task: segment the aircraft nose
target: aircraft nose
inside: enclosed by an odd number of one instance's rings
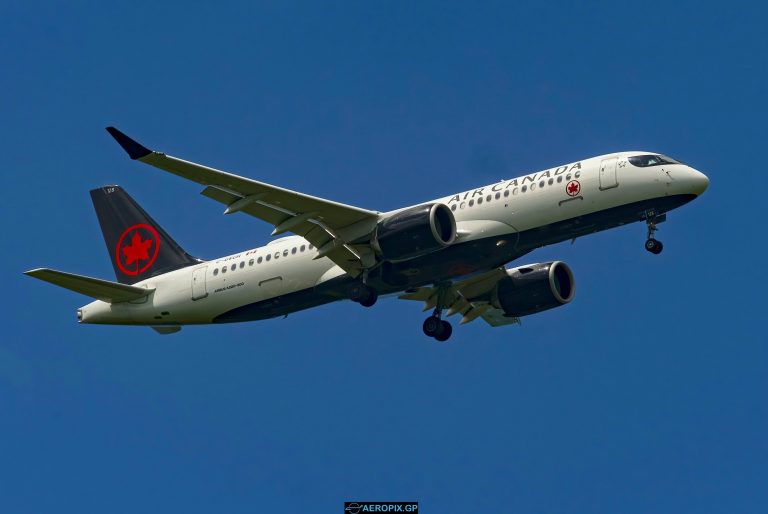
[[[697,170],[690,168],[690,172],[689,179],[691,186],[692,192],[697,195],[701,195],[709,186],[709,180],[707,176]]]

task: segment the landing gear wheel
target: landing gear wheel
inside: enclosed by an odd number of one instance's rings
[[[377,302],[378,296],[377,292],[373,289],[369,287],[369,295],[365,298],[359,301],[360,305],[364,307],[371,307]]]
[[[423,331],[426,336],[431,337],[436,337],[441,330],[443,321],[439,317],[435,316],[430,316],[424,321],[423,326]]]
[[[663,249],[663,244],[659,241],[653,238],[649,238],[645,243],[645,249],[651,253],[656,254],[656,255],[660,254]]]
[[[434,336],[437,341],[443,342],[448,340],[452,334],[452,327],[450,323],[446,321],[442,320],[438,333]]]
[[[449,322],[442,320],[437,316],[432,315],[423,322],[423,330],[425,335],[432,337],[441,342],[447,341],[450,337],[452,333],[452,327]]]
[[[353,301],[360,304],[365,307],[372,307],[377,301],[378,295],[375,289],[362,283],[351,286],[348,292],[349,298]]]

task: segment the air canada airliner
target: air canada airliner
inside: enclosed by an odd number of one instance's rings
[[[264,246],[207,261],[191,256],[118,185],[106,185],[90,192],[117,280],[112,281],[43,268],[28,270],[26,274],[96,299],[76,311],[79,323],[149,326],[162,335],[177,332],[184,325],[239,322],[273,318],[340,300],[351,300],[365,307],[373,307],[380,295],[397,295],[400,299],[420,301],[431,314],[423,323],[423,334],[443,342],[452,335],[452,326],[445,318],[458,314],[461,325],[480,318],[493,327],[520,323],[520,318],[570,303],[575,295],[575,277],[566,262],[558,261],[504,267],[535,249],[634,222],[647,224],[646,251],[658,255],[664,247],[654,234],[668,212],[689,202],[707,190],[709,179],[683,162],[655,152],[625,151],[593,157],[388,212],[375,211],[326,200],[186,161],[149,149],[113,127],[106,129],[131,158],[203,185],[202,194],[225,205],[224,214],[244,213],[274,225],[273,236],[291,233]]]

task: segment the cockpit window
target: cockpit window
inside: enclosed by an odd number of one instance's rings
[[[647,155],[643,155],[628,157],[628,161],[633,165],[639,167],[645,167],[669,164],[682,164],[681,162],[666,156],[649,154]]]

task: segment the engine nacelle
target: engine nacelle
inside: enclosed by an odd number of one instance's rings
[[[560,261],[532,264],[507,270],[507,277],[499,281],[494,291],[492,302],[494,306],[503,310],[506,315],[519,317],[540,312],[569,303],[575,295],[575,281],[571,269],[564,263]]]
[[[384,260],[393,261],[400,261],[428,254],[443,248],[453,243],[456,237],[456,223],[452,211],[444,204],[435,203],[415,207],[399,212],[380,222],[377,227],[373,240],[373,246],[378,255]]]

